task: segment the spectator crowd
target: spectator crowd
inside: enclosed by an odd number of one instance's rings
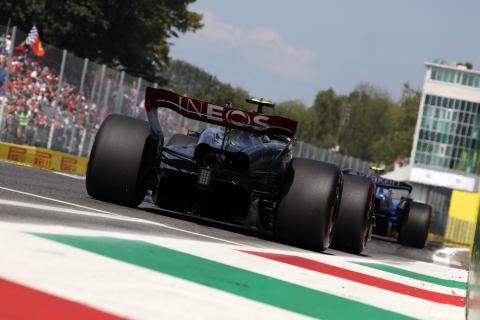
[[[52,149],[73,153],[77,151],[83,136],[97,128],[100,120],[95,104],[87,103],[86,98],[77,94],[77,88],[71,85],[66,81],[62,81],[61,88],[57,91],[59,84],[59,75],[54,72],[47,66],[42,64],[42,60],[26,50],[15,50],[8,65],[8,49],[10,45],[10,40],[7,36],[0,39],[0,101],[3,105],[3,112],[0,125],[0,136],[2,141],[42,147],[46,147],[49,139],[51,126],[53,126]],[[5,83],[8,67],[9,81]]]

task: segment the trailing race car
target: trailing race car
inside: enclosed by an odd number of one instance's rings
[[[375,198],[375,203],[373,213],[374,223],[372,223],[373,229],[373,234],[384,236],[392,236],[396,238],[400,244],[420,248],[425,247],[432,218],[432,207],[426,204],[414,201],[410,197],[412,190],[412,186],[407,183],[384,178],[380,176],[382,169],[372,167],[373,172],[369,173],[349,172],[352,174],[367,177],[376,185]]]
[[[148,122],[120,115],[110,115],[103,123],[95,139],[87,168],[86,185],[88,194],[94,198],[132,207],[139,205],[150,190],[153,202],[161,208],[202,217],[247,228],[274,235],[280,241],[316,250],[323,250],[329,247],[333,237],[335,222],[339,212],[342,191],[347,198],[351,188],[363,188],[355,184],[343,186],[343,172],[334,164],[294,157],[292,152],[295,141],[296,122],[286,118],[263,114],[262,107],[273,107],[273,103],[260,99],[250,99],[246,101],[258,105],[257,112],[249,112],[181,96],[174,92],[161,89],[147,88],[145,102]],[[200,132],[173,135],[164,146],[164,137],[157,113],[159,108],[166,108],[176,111],[186,117],[215,125]],[[351,210],[356,206],[356,199],[351,198]]]

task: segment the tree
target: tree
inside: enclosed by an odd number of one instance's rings
[[[390,125],[392,121],[390,115],[391,109],[394,104],[387,93],[371,85],[365,84],[360,84],[356,90],[349,95],[348,100],[350,107],[350,118],[340,136],[340,149],[343,153],[367,160],[379,160],[372,147],[376,142],[386,136],[391,129]]]
[[[349,122],[342,131],[340,139],[341,152],[368,160],[378,162],[392,163],[396,157],[406,157],[410,154],[414,132],[416,124],[421,93],[417,90],[411,88],[407,82],[404,86],[403,94],[399,102],[393,102],[388,93],[370,85],[362,84],[349,96],[348,102],[351,107]]]
[[[377,161],[381,160],[387,163],[391,162],[397,157],[403,158],[409,156],[412,148],[413,138],[418,115],[419,106],[421,97],[421,92],[411,88],[407,82],[404,86],[402,97],[397,105],[389,111],[388,120],[388,131],[386,135],[374,143],[372,150],[374,155],[373,159]]]
[[[338,135],[340,125],[346,104],[346,97],[336,95],[335,91],[331,88],[324,91],[320,91],[317,95],[313,105],[308,111],[308,115],[305,120],[304,129],[304,138],[310,142],[316,145],[327,148],[335,147],[338,142]]]
[[[169,61],[169,39],[183,33],[196,30],[202,27],[200,14],[189,11],[187,7],[196,0],[132,0],[128,1],[106,0],[9,0],[0,0],[0,19],[6,22],[10,19],[12,24],[27,32],[35,24],[39,30],[42,40],[57,47],[66,49],[81,57],[87,57],[99,63],[105,63],[109,65],[143,77],[150,81],[161,82],[160,73]]]
[[[303,140],[304,138],[304,129],[305,129],[304,125],[307,118],[307,108],[303,102],[299,100],[289,100],[277,104],[273,110],[270,110],[266,108],[263,110],[267,113],[277,115],[288,118],[294,120],[298,122],[297,135],[298,139]]]

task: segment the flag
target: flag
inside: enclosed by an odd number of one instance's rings
[[[25,47],[24,46],[25,42],[23,40],[21,43],[14,47],[14,54],[16,55],[21,54],[25,51]]]
[[[30,46],[35,55],[40,57],[44,56],[45,52],[45,51],[42,45],[38,31],[35,25],[34,25],[30,31],[25,42],[26,44]]]

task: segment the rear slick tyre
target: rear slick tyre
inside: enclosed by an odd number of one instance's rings
[[[399,235],[398,242],[403,245],[405,245],[421,249],[425,247],[432,216],[432,207],[429,205],[417,202],[411,202],[409,211],[406,217],[400,230]]]
[[[147,141],[150,135],[150,125],[144,121],[120,115],[109,115],[101,126],[99,131],[96,136],[94,144],[89,159],[86,177],[86,185],[87,193],[94,198],[100,200],[114,203],[131,207],[135,207],[139,205],[143,199],[146,193],[146,187],[141,179],[143,166],[143,162]]]
[[[275,219],[274,230],[275,237],[280,241],[305,248],[320,251],[325,250],[331,243],[336,216],[340,199],[343,175],[337,165],[301,158],[294,158],[288,165],[286,172],[282,191]]]
[[[344,178],[342,198],[339,208],[332,245],[333,248],[357,254],[362,252],[370,236],[370,231],[372,227],[372,220],[375,191],[375,184],[368,178],[360,176],[346,174]]]

